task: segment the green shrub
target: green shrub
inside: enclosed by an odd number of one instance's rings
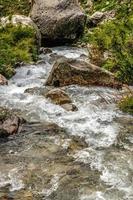
[[[120,81],[125,82],[123,83],[133,84],[133,15],[132,11],[133,5],[131,1],[125,0],[126,1],[108,0],[98,0],[94,2],[94,11],[102,11],[114,9],[116,10],[116,18],[114,19],[99,25],[96,27],[88,30],[87,27],[84,34],[85,35],[81,38],[81,42],[86,43],[88,43],[98,48],[96,52],[100,52],[95,56],[100,55],[107,51],[111,53],[111,57],[105,60],[102,60],[102,56],[100,57],[99,58],[100,62],[94,64],[98,64],[101,63],[101,65],[100,66],[109,70],[114,73],[115,73],[116,77],[118,77]]]
[[[19,62],[23,62],[27,63],[33,61],[35,61],[37,58],[37,51],[35,35],[35,31],[30,27],[22,27],[21,25],[15,26],[9,25],[6,27],[0,27],[0,69],[0,73],[9,78],[14,74],[14,67],[15,63]]]
[[[28,15],[30,10],[30,5],[28,0],[0,0],[0,17],[10,15],[17,14]]]
[[[124,112],[126,112],[133,115],[133,95],[131,95],[123,97],[121,101],[118,103],[120,104],[118,104],[120,109]]]

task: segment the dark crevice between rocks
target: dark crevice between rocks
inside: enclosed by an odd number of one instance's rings
[[[48,38],[42,38],[41,42],[41,46],[44,47],[49,47],[64,46],[71,46],[75,41],[76,40],[62,39],[64,38],[60,39],[54,39],[50,38],[52,39]]]
[[[58,38],[54,38],[44,37],[42,35],[41,42],[41,46],[44,47],[49,47],[64,46],[72,46],[72,44],[76,43],[79,39],[79,38],[83,36],[84,29],[83,27],[79,27],[75,39],[70,39],[69,37],[69,39],[62,37],[64,36],[59,36]]]

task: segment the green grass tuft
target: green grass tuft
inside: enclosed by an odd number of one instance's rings
[[[119,105],[120,110],[123,110],[121,111],[126,112],[133,115],[133,95],[131,95],[123,97],[121,101],[120,101],[118,105]]]
[[[0,0],[0,17],[6,16],[9,15],[17,14],[28,15],[30,10],[30,5],[28,0]]]
[[[94,2],[94,8],[93,12],[98,11],[102,11],[115,10],[116,14],[115,19],[112,20],[99,25],[96,27],[90,29],[86,28],[85,32],[81,40],[82,43],[91,44],[95,49],[96,54],[94,55],[93,56],[92,63],[94,60],[94,63],[99,65],[104,68],[109,70],[114,73],[119,80],[125,83],[132,84],[133,84],[133,14],[132,9],[133,11],[133,5],[132,1],[124,0],[125,1],[113,0],[99,0]],[[108,59],[103,59],[103,56],[99,56],[99,59],[97,59],[98,55],[103,55],[104,53],[105,52],[110,52],[111,56],[110,55]],[[96,59],[93,57],[96,56]]]
[[[36,38],[36,34],[32,27],[22,27],[21,25],[15,26],[9,25],[6,27],[0,27],[0,70],[0,74],[4,75],[6,78],[10,78],[15,72],[14,67],[15,63],[19,62],[23,62],[28,63],[36,60],[37,58],[37,53]]]

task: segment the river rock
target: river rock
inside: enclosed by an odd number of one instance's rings
[[[31,12],[31,17],[32,19],[38,27],[41,32],[42,36],[42,44],[53,46],[56,44],[61,44],[70,41],[72,41],[79,37],[82,33],[83,32],[86,19],[86,17],[82,11],[79,5],[77,0],[34,0],[33,2],[33,6]]]
[[[78,85],[85,86],[95,85],[96,86],[106,86],[118,88],[121,87],[121,83],[117,82],[114,77],[112,73],[108,72],[108,71],[103,69],[88,62],[83,61],[79,60],[69,59],[59,59],[54,65],[52,70],[46,82],[46,85],[51,86],[59,87],[76,84]]]
[[[17,115],[7,109],[0,107],[0,137],[7,137],[13,134],[16,134],[18,131],[20,125],[22,121]]]
[[[7,85],[8,83],[7,79],[2,75],[0,73],[0,85]]]
[[[69,94],[66,94],[63,90],[59,89],[52,89],[52,90],[48,92],[45,96],[46,98],[50,98],[52,102],[58,105],[61,105],[65,110],[70,111],[76,111],[77,109],[77,108],[73,103],[72,105],[72,101],[68,95]]]

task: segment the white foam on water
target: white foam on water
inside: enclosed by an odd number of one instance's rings
[[[89,164],[90,165],[91,169],[96,169],[100,171],[102,171],[103,167],[103,163],[104,155],[105,153],[102,151],[97,151],[91,148],[87,148],[79,151],[76,151],[78,152],[74,155],[75,161],[82,162],[86,164]]]
[[[50,186],[50,188],[48,189],[42,189],[44,190],[40,193],[44,196],[44,199],[48,199],[46,198],[49,197],[52,193],[58,189],[59,183],[59,178],[60,178],[56,173],[51,180],[49,184]]]
[[[13,168],[13,169],[6,173],[7,174],[1,173],[0,174],[0,188],[5,186],[9,186],[9,190],[12,191],[10,192],[17,191],[24,188],[24,184],[22,180],[20,179],[22,178],[20,174],[19,173],[19,169],[15,168]]]
[[[90,195],[81,195],[80,200],[108,200],[104,198],[104,194],[100,191],[96,191],[98,192],[95,192]]]

